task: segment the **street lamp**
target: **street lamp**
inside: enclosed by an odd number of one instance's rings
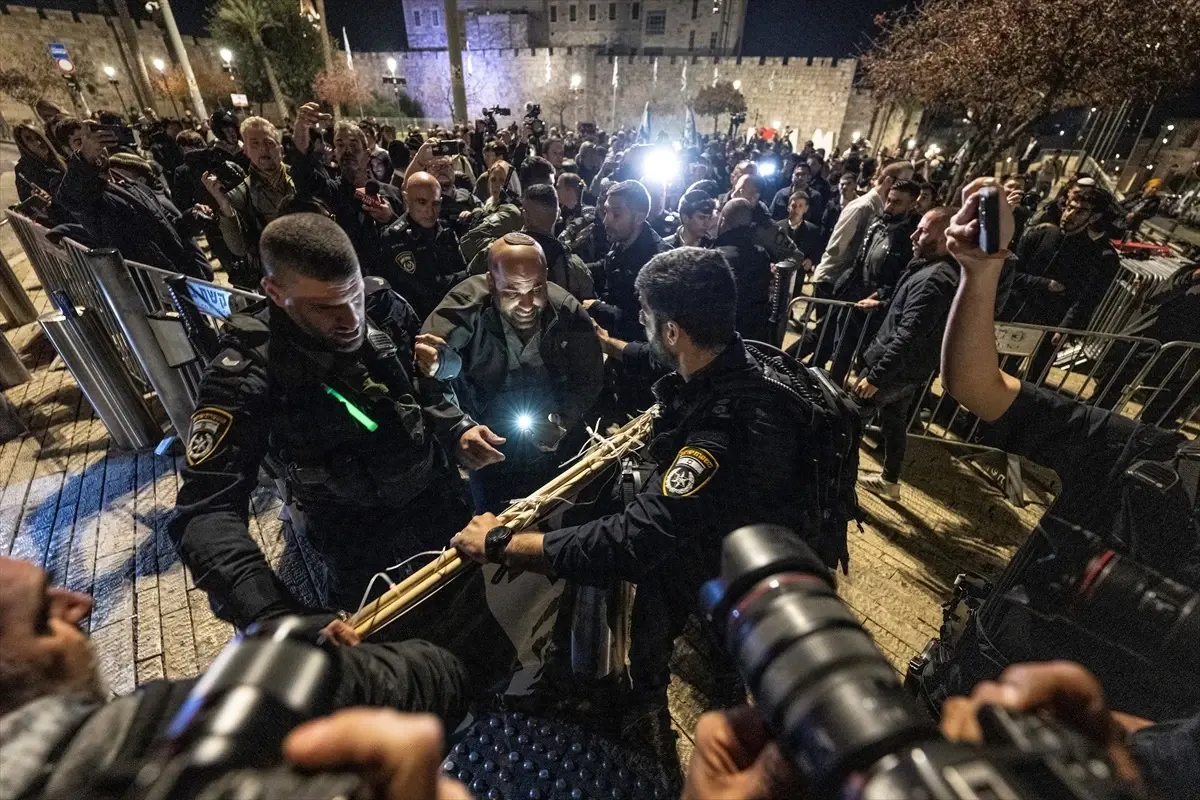
[[[398,63],[396,58],[390,56],[385,60],[389,74],[382,76],[382,82],[392,86],[397,105],[397,109],[401,117],[403,114],[403,109],[400,100],[401,86],[406,86],[407,82],[405,78],[396,75]]]
[[[582,77],[579,73],[571,74],[569,87],[573,90],[577,90],[581,87],[582,81]]]
[[[116,77],[116,69],[110,65],[104,65],[102,70],[107,77],[111,86],[113,87],[118,97],[122,111],[121,115],[123,118],[126,106],[123,96],[119,88],[119,81]]]
[[[176,118],[180,117],[179,109],[174,97],[168,90],[166,80],[166,62],[161,58],[155,58],[152,62],[153,66],[160,74],[160,79],[163,92],[167,94],[171,102]]]
[[[231,65],[233,54],[231,50],[227,48],[222,48],[219,50],[219,54],[223,62],[227,65]]]

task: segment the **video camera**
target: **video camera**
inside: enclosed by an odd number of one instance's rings
[[[540,104],[532,103],[526,103],[525,110],[524,123],[529,129],[531,137],[538,141],[546,134],[546,127],[544,121],[540,119],[541,111]]]
[[[836,593],[834,580],[815,553],[785,527],[764,525],[739,528],[723,542],[720,575],[703,585],[700,605],[738,664],[738,669],[782,750],[797,768],[809,797],[854,797],[881,800],[903,797],[971,798],[1127,798],[1133,796],[1116,779],[1105,755],[1076,733],[1046,719],[985,706],[979,714],[986,744],[981,747],[944,741],[931,718],[905,693],[892,667]]]
[[[296,798],[365,800],[372,795],[359,776],[348,772],[302,773],[283,763],[281,747],[288,733],[303,722],[332,712],[339,674],[331,654],[300,637],[301,619],[290,616],[269,632],[253,630],[231,642],[197,683],[159,742],[156,755],[139,770],[134,786],[126,796],[140,800],[214,800],[245,797],[260,800],[292,800]]]
[[[483,119],[483,125],[484,131],[489,138],[494,138],[498,132],[498,124],[495,118],[497,115],[502,116],[511,116],[511,109],[506,107],[497,106],[481,108]]]

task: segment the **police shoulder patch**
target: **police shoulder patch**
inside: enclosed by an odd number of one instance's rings
[[[414,274],[416,270],[416,263],[414,254],[411,251],[405,250],[397,254],[395,261],[396,265],[405,272],[409,274]]]
[[[680,450],[670,468],[663,475],[661,491],[664,495],[672,497],[686,497],[695,494],[707,484],[715,474],[719,466],[717,459],[709,450],[700,447],[686,446]]]
[[[187,462],[189,466],[197,466],[216,453],[232,426],[232,416],[227,410],[211,407],[202,407],[192,414],[186,450]]]
[[[244,371],[250,365],[251,361],[247,356],[236,349],[232,348],[228,348],[218,353],[212,361],[210,365],[232,374],[239,374]]]
[[[384,278],[376,276],[365,276],[363,280],[365,294],[369,295],[377,293],[385,290],[390,289],[390,285]]]

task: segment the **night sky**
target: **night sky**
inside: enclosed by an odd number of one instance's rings
[[[865,47],[874,28],[873,18],[878,12],[902,8],[905,0],[748,0],[748,9],[743,54],[747,56],[773,55],[838,56],[856,55]],[[405,39],[400,0],[325,0],[330,32],[337,39],[341,39],[341,28],[345,25],[353,50],[403,50]],[[213,2],[204,0],[171,0],[178,24],[185,34],[200,35],[205,33],[204,12]],[[108,0],[27,0],[11,4],[49,7],[95,13],[100,2],[108,9]],[[134,0],[129,4],[133,13],[145,16],[142,1]]]

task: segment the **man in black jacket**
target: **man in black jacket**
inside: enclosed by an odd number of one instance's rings
[[[607,193],[602,224],[613,247],[605,257],[597,279],[597,288],[600,299],[584,304],[589,314],[613,336],[626,341],[644,340],[646,334],[638,321],[639,307],[634,281],[641,269],[652,257],[670,249],[646,222],[651,206],[650,194],[639,181],[630,180],[613,185]]]
[[[488,274],[469,277],[453,289],[424,323],[422,331],[457,355],[456,364],[426,360],[427,373],[445,384],[447,398],[507,440],[501,447],[505,459],[470,474],[476,513],[503,511],[512,499],[526,496],[557,474],[563,456],[559,445],[569,433],[579,433],[582,419],[595,403],[603,383],[603,364],[599,340],[589,317],[577,300],[558,285],[548,282],[546,257],[537,240],[524,233],[507,233],[488,248]]]
[[[125,258],[162,269],[208,280],[213,276],[211,265],[191,236],[188,222],[169,201],[139,183],[123,180],[109,173],[109,148],[116,145],[115,136],[108,130],[99,128],[89,121],[84,121],[69,138],[74,153],[67,162],[67,170],[57,190],[55,201],[70,213],[99,246],[117,248]]]
[[[805,274],[810,273],[823,253],[823,239],[820,227],[807,218],[810,205],[809,194],[805,191],[794,191],[788,201],[787,217],[779,222],[779,227],[787,233],[802,255],[803,259],[800,265]],[[796,287],[797,293],[802,283],[803,274]]]
[[[383,232],[382,241],[387,251],[387,261],[380,267],[382,276],[412,305],[421,321],[428,316],[451,288],[467,277],[467,269],[460,252],[458,239],[454,232],[441,221],[439,213],[442,202],[441,187],[437,179],[429,173],[418,172],[409,176],[403,191],[406,212]]]
[[[721,213],[717,238],[713,247],[725,257],[734,272],[737,289],[737,307],[736,330],[745,339],[774,343],[769,318],[770,310],[771,262],[765,250],[753,242],[751,226],[754,208],[747,200],[735,198],[727,202]]]
[[[334,126],[334,150],[339,173],[332,177],[310,152],[310,131],[317,123],[329,119],[315,103],[306,103],[298,109],[293,134],[296,151],[289,161],[291,179],[294,183],[297,201],[319,200],[332,214],[351,239],[365,275],[383,275],[386,268],[388,252],[382,241],[382,234],[386,227],[396,220],[402,208],[400,198],[390,184],[380,183],[371,177],[369,169],[370,154],[365,134],[354,123],[343,120]]]
[[[868,491],[893,501],[900,498],[899,482],[906,446],[906,428],[912,404],[937,366],[943,329],[958,282],[958,267],[946,248],[945,234],[951,215],[949,208],[935,208],[924,214],[912,236],[914,257],[888,306],[880,328],[863,355],[864,368],[854,388],[854,394],[868,402],[876,411],[882,434],[884,454],[883,475],[860,478],[860,484]]]

